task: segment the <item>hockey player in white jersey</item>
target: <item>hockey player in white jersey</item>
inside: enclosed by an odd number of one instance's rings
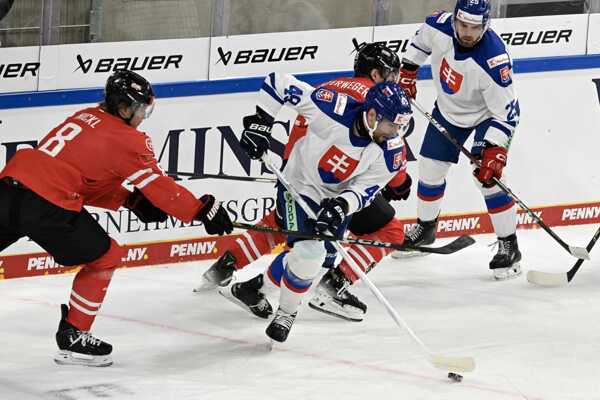
[[[493,177],[500,179],[507,160],[507,154],[520,114],[519,103],[514,88],[512,74],[512,61],[502,40],[490,27],[490,0],[458,0],[453,13],[440,12],[428,17],[414,37],[402,63],[400,83],[408,95],[415,99],[417,69],[430,57],[433,80],[438,96],[432,114],[462,145],[473,131],[475,132],[472,154],[481,160],[481,168],[474,168],[474,177],[483,195],[499,244],[498,251],[489,264],[496,279],[501,280],[518,276],[521,272],[519,262],[521,258],[516,237],[516,207],[513,199],[492,182]],[[407,232],[405,243],[412,245],[431,244],[435,239],[437,220],[446,186],[445,178],[451,165],[458,162],[459,150],[430,124],[427,129],[420,152],[418,192],[417,225]]]
[[[391,180],[403,165],[403,134],[411,118],[411,109],[408,99],[399,85],[390,82],[380,83],[369,90],[364,103],[331,89],[313,87],[288,75],[272,73],[264,80],[255,114],[244,118],[241,144],[251,158],[258,159],[268,150],[270,131],[275,116],[282,106],[290,106],[306,119],[308,126],[307,134],[296,142],[283,172],[290,183],[304,198],[317,215],[316,221],[311,220],[285,189],[279,186],[277,196],[277,217],[284,228],[304,233],[329,233],[342,236],[349,221],[348,216],[369,204],[377,192]],[[291,249],[280,262],[283,267],[280,276],[260,281],[275,286],[273,281],[280,282],[279,308],[265,332],[275,341],[285,341],[296,317],[301,300],[310,287],[327,255],[334,252],[331,244],[313,240],[303,240],[290,236],[287,241]]]

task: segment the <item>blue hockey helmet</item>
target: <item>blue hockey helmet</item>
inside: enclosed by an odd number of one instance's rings
[[[488,28],[490,23],[491,5],[490,0],[457,0],[457,1],[453,15],[454,33],[459,40],[456,27],[456,20],[469,24],[476,25],[482,25],[482,32],[477,41],[479,41]]]
[[[399,85],[393,82],[383,82],[377,84],[370,89],[367,94],[365,100],[363,118],[366,126],[369,131],[369,136],[373,137],[373,133],[377,127],[384,119],[400,127],[404,132],[408,126],[412,115],[412,111],[409,100],[404,91]],[[374,109],[377,115],[375,126],[370,128],[366,120],[366,114],[370,109]]]

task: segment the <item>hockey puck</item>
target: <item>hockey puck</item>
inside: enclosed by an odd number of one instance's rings
[[[456,382],[461,382],[463,378],[463,376],[462,375],[451,372],[448,373],[448,378]]]

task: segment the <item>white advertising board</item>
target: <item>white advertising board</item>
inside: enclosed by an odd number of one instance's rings
[[[597,14],[590,14],[589,19],[589,23],[588,46],[587,50],[588,54],[600,54],[600,14],[596,13]]]
[[[0,49],[0,93],[12,92],[29,91],[37,90],[38,79],[40,72],[39,47],[18,47],[14,48],[4,48]]]
[[[211,38],[210,65],[209,76],[210,80],[249,76],[261,76],[273,72],[286,72],[295,73],[340,70],[348,70],[352,65],[354,56],[355,42],[361,43],[371,41],[373,29],[370,27],[356,28],[290,32],[246,35]]]
[[[204,80],[208,79],[208,64],[206,58],[209,47],[209,38],[198,38],[196,39],[183,39],[103,43],[76,44],[45,46],[41,47],[41,66],[39,90],[98,87],[103,86],[108,76],[116,69],[129,69],[139,73],[154,83],[165,82],[188,81]]]
[[[597,131],[600,124],[600,69],[515,75],[515,80],[521,101],[521,121],[510,150],[506,172],[509,186],[529,207],[597,200],[600,196],[600,174],[597,167],[596,149],[600,148],[600,136]],[[222,179],[205,178],[207,175],[250,176],[271,176],[262,171],[260,163],[246,158],[239,147],[242,117],[253,112],[255,103],[253,92],[179,98],[159,99],[152,117],[140,127],[152,136],[156,154],[165,170],[191,172],[203,175],[205,179],[182,178],[181,182],[199,196],[206,192],[214,193],[235,218],[242,222],[256,223],[274,204],[274,189],[271,184]],[[0,168],[17,148],[31,145],[69,114],[86,105],[3,110],[0,128]],[[176,239],[205,234],[200,226],[183,226],[178,222],[159,225],[141,223],[126,210],[115,213],[94,209],[102,226],[122,243]],[[451,169],[443,205],[443,213],[479,212],[486,209],[481,194],[472,181],[470,164],[462,158],[458,166]],[[427,124],[423,117],[417,114],[415,126],[407,140],[413,152],[417,155]],[[432,106],[435,95],[432,81],[421,81],[419,85],[419,101],[427,108]],[[415,192],[407,202],[395,202],[399,217],[414,217],[416,208]],[[281,155],[286,135],[282,125],[277,125],[272,150]],[[413,191],[416,191],[417,163],[411,162],[408,170],[414,179]],[[283,112],[276,118],[285,124],[294,118],[293,113]],[[29,250],[31,243],[24,240],[12,251]]]

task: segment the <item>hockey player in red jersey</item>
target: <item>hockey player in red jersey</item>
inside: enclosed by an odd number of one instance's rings
[[[62,315],[56,336],[59,351],[55,358],[56,363],[103,366],[112,365],[111,345],[91,335],[89,331],[101,306],[114,271],[124,253],[118,243],[107,234],[83,206],[93,206],[116,210],[122,206],[130,209],[144,222],[166,221],[168,213],[185,222],[201,220],[209,234],[222,234],[231,232],[232,224],[227,213],[211,194],[205,194],[199,199],[164,173],[155,158],[150,138],[136,128],[152,113],[155,97],[150,83],[138,74],[128,71],[117,71],[107,79],[104,101],[97,106],[78,111],[61,123],[42,139],[37,148],[19,150],[0,173],[0,250],[4,249],[22,237],[27,236],[47,251],[59,263],[66,266],[83,266],[74,278],[69,304],[61,306]],[[121,185],[126,181],[135,188],[132,193]]]
[[[394,218],[395,212],[389,200],[406,200],[410,194],[411,180],[404,167],[380,194],[376,196],[371,205],[353,215],[349,227],[350,232],[365,239],[399,243],[404,241],[403,224]],[[354,64],[354,77],[340,77],[319,86],[344,93],[359,101],[363,101],[370,87],[386,80],[397,81],[400,61],[396,53],[382,43],[371,43],[362,46],[357,53]],[[205,289],[228,285],[235,270],[241,269],[265,254],[269,254],[275,246],[285,242],[286,236],[247,230],[203,276],[204,281],[201,287]],[[344,260],[338,267],[333,268],[333,259],[328,258],[328,267],[332,268],[324,277],[319,285],[314,299],[310,300],[310,306],[314,309],[346,319],[360,321],[366,311],[366,305],[345,289],[358,279]],[[371,269],[384,257],[392,251],[388,249],[354,245],[347,249],[350,255],[361,269],[367,271]],[[254,290],[244,290],[244,283],[235,283],[231,289],[233,296],[237,296],[239,301],[249,306],[251,311],[256,311],[264,317],[271,313],[264,306],[264,298]],[[295,122],[284,152],[284,161],[288,157],[295,142],[306,134],[307,126],[301,115]],[[264,217],[258,224],[274,228],[278,227],[274,211]],[[263,285],[264,276],[260,275],[247,283],[251,287]]]

